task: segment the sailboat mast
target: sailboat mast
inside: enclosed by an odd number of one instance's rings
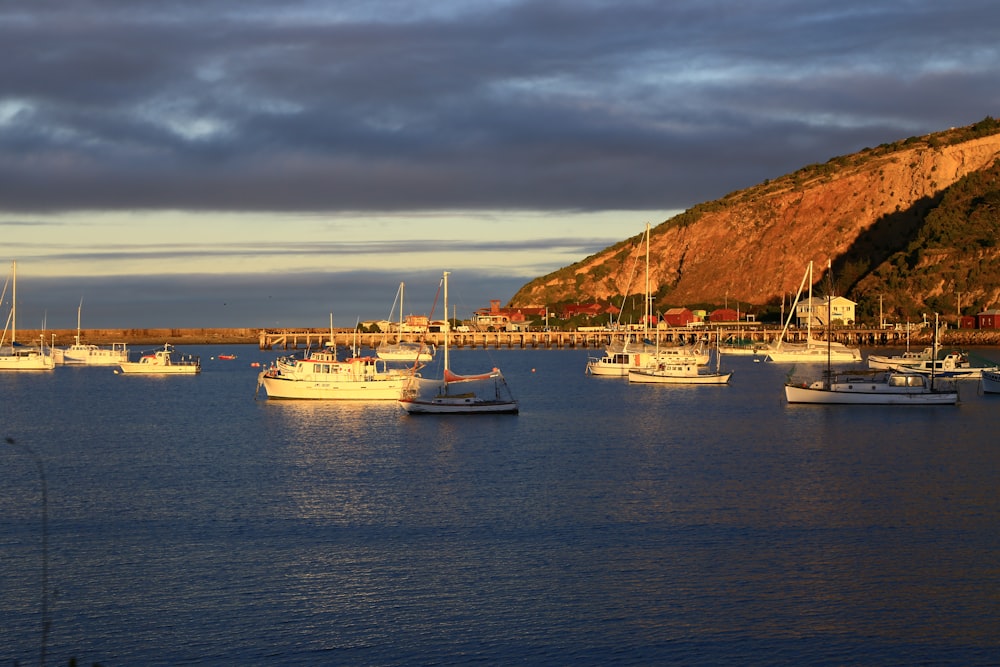
[[[645,268],[645,295],[644,318],[643,330],[644,334],[644,342],[648,335],[648,328],[651,314],[650,291],[649,266],[650,227],[650,223],[646,223],[646,245]]]
[[[813,297],[812,291],[813,279],[813,262],[810,260],[808,271],[809,275],[808,282],[808,301],[809,305],[807,321],[807,346],[812,346],[811,331],[811,324],[813,313],[813,305],[812,301]]]
[[[448,323],[447,307],[448,305],[448,280],[449,272],[445,271],[443,274],[443,302],[444,306],[443,310],[445,318],[444,353],[444,359],[443,366],[445,370],[449,370],[449,347],[450,327]]]
[[[12,260],[12,295],[11,318],[11,337],[12,349],[16,341],[16,305],[17,301],[16,288],[16,260]]]

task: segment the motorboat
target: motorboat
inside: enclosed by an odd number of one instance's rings
[[[390,369],[385,361],[372,357],[353,356],[342,360],[338,359],[335,346],[324,350],[306,353],[302,359],[281,358],[259,372],[257,390],[264,389],[269,399],[358,400],[397,400],[405,383],[413,373],[413,369]]]
[[[628,376],[629,383],[660,384],[712,384],[717,385],[728,384],[733,372],[706,371],[696,364],[660,363],[656,367],[642,369],[630,370]]]
[[[110,348],[82,342],[81,327],[82,300],[78,307],[77,320],[77,332],[74,338],[74,343],[67,348],[52,348],[52,355],[56,365],[117,366],[130,360],[126,343],[113,343]]]
[[[116,372],[128,375],[195,375],[201,372],[200,358],[195,355],[187,355],[174,359],[174,347],[166,342],[163,348],[150,353],[143,353],[137,361],[122,362]]]

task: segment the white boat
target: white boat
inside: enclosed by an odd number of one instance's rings
[[[21,371],[52,370],[55,365],[54,359],[45,349],[44,336],[40,337],[38,346],[29,346],[16,342],[16,303],[17,299],[16,284],[16,262],[12,262],[12,266],[10,279],[4,287],[2,300],[6,299],[8,284],[11,288],[11,306],[8,320],[0,342],[0,371]],[[10,335],[10,343],[6,342],[8,331]]]
[[[67,348],[53,348],[52,353],[55,364],[62,365],[116,366],[129,361],[127,346],[123,343],[113,343],[110,348],[102,347],[92,344],[85,344],[81,342],[81,317],[82,301],[78,309],[77,331],[74,344]]]
[[[941,358],[933,360],[923,360],[916,362],[909,362],[889,365],[889,369],[909,372],[924,375],[929,375],[933,374],[939,377],[955,379],[979,379],[984,371],[990,371],[995,372],[1000,370],[998,366],[984,367],[972,366],[967,355],[957,352],[950,352]]]
[[[588,357],[586,371],[588,375],[611,377],[627,377],[633,369],[654,368],[660,363],[692,363],[703,365],[708,363],[708,353],[695,346],[683,346],[664,348],[648,341],[648,324],[652,319],[649,277],[649,254],[650,226],[647,222],[645,233],[645,304],[642,335],[638,341],[628,339],[609,345],[601,357]]]
[[[410,370],[388,368],[386,361],[371,357],[353,356],[343,360],[338,359],[335,348],[308,353],[301,359],[286,358],[277,360],[273,365],[261,371],[258,376],[258,390],[263,387],[269,399],[358,400],[397,400],[405,383],[414,372]]]
[[[130,361],[121,363],[116,373],[131,375],[194,375],[201,372],[200,359],[196,356],[191,355],[178,359],[173,358],[174,348],[169,343],[165,343],[163,349],[141,355],[138,361]]]
[[[410,379],[399,398],[399,406],[409,414],[518,414],[519,404],[513,397],[500,368],[493,368],[490,372],[474,375],[458,375],[450,370],[448,334],[446,330],[443,348],[443,370],[441,378],[431,380],[415,375]],[[448,272],[444,272],[442,281],[444,298],[444,312],[447,313],[448,286]]]
[[[867,362],[869,368],[875,370],[889,370],[903,366],[913,366],[920,365],[921,362],[932,360],[932,348],[928,347],[918,352],[908,350],[899,355],[868,355]]]
[[[695,363],[682,363],[662,362],[651,368],[637,369],[629,371],[628,377],[629,383],[662,384],[706,384],[719,385],[728,384],[733,373],[731,372],[722,373],[717,364],[716,371],[709,371]],[[721,359],[721,355],[717,355],[717,359]]]
[[[846,346],[838,342],[813,340],[811,333],[812,312],[807,319],[807,334],[805,343],[784,343],[785,335],[796,312],[796,308],[804,286],[808,280],[809,299],[808,303],[812,304],[813,261],[810,261],[801,283],[790,313],[777,342],[766,349],[766,360],[781,363],[825,363],[829,360],[836,363],[850,363],[863,361],[860,349]],[[832,294],[828,294],[827,318],[829,326],[832,312],[830,306]],[[827,339],[832,335],[832,331],[828,331]]]
[[[984,393],[989,393],[1000,394],[1000,372],[994,371],[983,371],[981,375],[981,388]]]
[[[905,372],[860,370],[862,371],[840,371],[829,377],[809,383],[790,380],[784,385],[787,403],[869,405],[955,405],[958,401],[958,393],[952,385],[939,386],[940,380],[934,380],[936,386],[932,386],[930,378]]]
[[[388,331],[381,344],[376,349],[376,355],[381,359],[388,361],[396,361],[412,363],[417,362],[424,363],[432,361],[434,353],[434,348],[421,342],[405,341],[401,340],[404,322],[403,305],[405,284],[401,282],[397,292],[397,297],[399,301],[399,313],[398,334],[399,338],[396,343],[387,343]]]
[[[708,353],[694,346],[682,346],[665,348],[644,341],[626,343],[616,351],[609,349],[600,357],[589,357],[585,373],[596,376],[627,377],[632,370],[656,368],[661,363],[707,365],[709,358]]]
[[[860,370],[848,370],[834,371],[829,360],[822,379],[809,381],[788,377],[785,384],[785,394],[787,403],[862,405],[953,405],[958,403],[958,392],[953,382],[939,380],[933,375],[928,377],[908,372]]]

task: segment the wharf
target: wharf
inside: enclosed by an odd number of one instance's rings
[[[92,329],[80,331],[84,343],[103,345],[125,343],[132,345],[161,345],[167,342],[175,345],[256,344],[262,349],[301,349],[321,347],[331,340],[331,331],[323,328],[270,330],[254,328],[137,328],[133,329]],[[448,345],[458,348],[562,349],[602,349],[613,341],[641,337],[641,332],[602,331],[452,332]],[[674,328],[648,332],[650,340],[658,336],[662,344],[680,344],[703,338],[713,341],[721,334],[723,339],[730,335],[760,343],[773,342],[782,330],[777,327],[724,325],[720,327]],[[892,329],[842,328],[834,331],[834,340],[850,345],[869,347],[883,346],[902,347],[907,345],[906,331]],[[1000,346],[1000,330],[949,329],[942,332],[940,346]],[[335,329],[332,333],[333,341],[340,347],[375,347],[386,342],[393,343],[400,337],[396,334],[360,333],[350,329]],[[56,330],[18,330],[18,340],[23,343],[39,340],[42,335],[47,345],[66,347],[74,342],[76,329]],[[420,334],[403,334],[402,340],[423,342],[439,346],[443,344],[445,334],[439,331]],[[910,332],[909,346],[930,346],[931,329]],[[804,330],[789,330],[786,337],[789,342],[802,341],[806,335]],[[814,337],[823,340],[825,332],[813,331]]]

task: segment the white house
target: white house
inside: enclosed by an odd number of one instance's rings
[[[796,307],[796,318],[798,326],[803,327],[810,325],[814,327],[825,327],[829,321],[828,310],[828,301],[826,297],[813,297],[811,300],[807,299],[800,301]],[[855,309],[856,303],[843,297],[836,296],[832,298],[830,305],[833,322],[845,325],[853,325],[855,321]]]

